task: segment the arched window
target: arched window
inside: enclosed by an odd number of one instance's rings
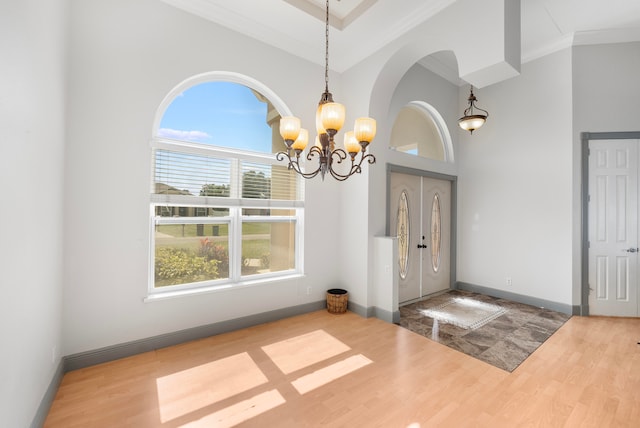
[[[453,162],[453,150],[450,135],[444,119],[435,108],[427,103],[419,101],[414,101],[402,108],[397,116],[392,129],[390,147],[398,151],[427,158],[448,162]]]
[[[187,80],[173,90],[160,105],[152,139],[151,240],[150,296],[187,289],[216,288],[301,273],[299,252],[304,199],[302,182],[299,177],[276,160],[273,153],[282,150],[283,143],[278,131],[280,114],[290,114],[282,102],[264,86],[247,77],[231,73],[210,73]]]

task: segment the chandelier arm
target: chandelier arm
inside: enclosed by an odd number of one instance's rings
[[[337,163],[340,163],[347,158],[347,154],[343,149],[337,148],[330,152],[330,161],[332,161],[335,154],[337,157]]]
[[[367,162],[371,163],[375,162],[375,158],[371,155],[365,155],[360,158],[358,163],[355,162],[355,157],[351,157],[351,166],[347,174],[341,174],[336,171],[330,167],[330,173],[336,180],[340,181],[344,181],[351,176],[362,171],[361,166],[362,162],[365,158],[369,158]],[[336,153],[339,150],[341,159],[339,159],[337,163],[341,163],[342,160],[346,159],[346,153],[343,149],[336,149]]]
[[[323,156],[322,151],[319,147],[315,146],[313,146],[309,151],[306,156],[306,158],[309,162],[310,161],[314,158],[313,157],[317,156],[320,158],[324,157]]]
[[[338,181],[344,181],[348,179],[352,174],[351,173],[347,175],[341,175],[331,168],[330,167],[329,171],[332,177]]]
[[[361,166],[366,159],[369,164],[372,164],[376,162],[376,161],[375,157],[371,154],[364,154],[364,152],[362,152],[358,163],[356,165],[355,163],[355,159],[352,160],[352,165],[351,170],[349,175],[352,175],[356,173],[360,173],[362,172],[362,168]]]
[[[309,172],[304,172],[301,168],[299,162],[298,157],[292,158],[288,153],[284,152],[278,152],[276,155],[276,160],[281,161],[288,158],[288,168],[293,170],[304,178],[309,179],[317,176],[321,169],[320,165],[316,170]]]

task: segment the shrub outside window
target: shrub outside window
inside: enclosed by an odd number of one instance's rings
[[[301,273],[300,261],[301,235],[304,204],[302,183],[299,177],[276,160],[273,154],[283,147],[278,131],[280,116],[271,103],[255,90],[238,83],[219,81],[210,81],[193,86],[181,93],[166,109],[156,136],[152,140],[151,238],[150,295],[185,289],[226,287]],[[180,118],[189,117],[189,111],[197,111],[191,116],[198,116],[203,109],[209,112],[219,112],[212,131],[208,131],[207,122],[181,126]],[[243,141],[236,143],[233,138],[234,128],[238,128],[236,136]],[[202,92],[207,94],[205,102],[201,102]]]

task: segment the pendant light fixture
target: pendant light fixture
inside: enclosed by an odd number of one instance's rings
[[[276,153],[276,159],[280,161],[287,159],[288,167],[308,180],[320,174],[322,179],[328,173],[337,180],[343,181],[356,173],[362,173],[361,165],[365,159],[370,164],[375,163],[375,157],[371,154],[366,154],[366,149],[376,135],[376,122],[373,118],[364,117],[356,119],[353,131],[346,132],[344,136],[344,150],[340,148],[335,148],[334,138],[343,126],[346,112],[344,105],[334,102],[328,87],[329,61],[329,0],[326,1],[325,38],[325,89],[321,96],[316,112],[316,122],[317,136],[314,144],[307,152],[306,159],[310,162],[317,158],[317,166],[313,166],[305,172],[300,163],[300,158],[308,144],[309,135],[308,130],[301,128],[301,123],[299,118],[291,116],[282,117],[280,121],[280,133],[286,145],[286,152],[280,152]],[[343,175],[334,169],[334,164],[339,164],[350,156],[351,165],[348,171]],[[356,160],[359,153],[360,157]]]
[[[464,111],[463,116],[459,120],[459,125],[462,129],[470,131],[471,135],[473,131],[483,126],[487,119],[489,115],[487,111],[476,106],[475,103],[477,99],[473,93],[473,85],[470,88],[470,95],[468,99],[469,106]],[[485,114],[479,113],[475,110],[477,110]]]

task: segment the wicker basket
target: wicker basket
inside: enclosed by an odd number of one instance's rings
[[[348,292],[343,289],[331,289],[327,291],[327,309],[329,313],[344,313],[347,311],[348,299]]]

